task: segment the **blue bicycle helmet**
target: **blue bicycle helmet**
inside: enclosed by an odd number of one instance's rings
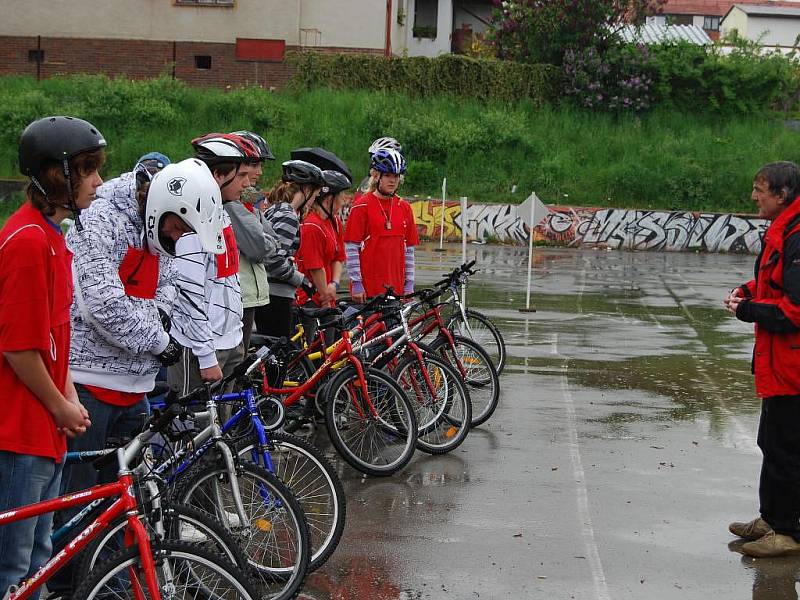
[[[372,156],[371,167],[381,173],[402,174],[406,173],[406,162],[401,153],[393,149],[384,149],[378,151]]]

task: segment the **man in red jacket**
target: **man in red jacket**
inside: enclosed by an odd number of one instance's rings
[[[732,533],[749,541],[742,546],[742,551],[749,556],[769,557],[800,553],[800,234],[800,168],[792,162],[778,162],[765,165],[755,174],[752,197],[758,208],[759,217],[772,221],[764,237],[761,251],[755,265],[755,279],[734,289],[724,301],[727,310],[743,321],[755,323],[755,344],[753,366],[757,394],[763,400],[757,441],[763,455],[759,488],[760,516],[747,523],[734,522],[728,527]]]

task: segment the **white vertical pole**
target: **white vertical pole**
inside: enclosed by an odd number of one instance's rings
[[[461,214],[462,236],[462,264],[467,262],[467,238],[468,216],[467,202],[468,198],[465,196],[460,197],[461,205]],[[462,288],[462,303],[466,304],[466,286]]]
[[[443,237],[445,222],[446,196],[446,186],[447,182],[446,178],[447,177],[443,178],[442,187],[441,215],[440,224],[440,236],[439,251],[443,251]]]
[[[529,228],[529,255],[527,281],[527,287],[526,310],[530,310],[531,302],[532,267],[533,249],[534,225],[535,191],[534,193],[534,198],[531,202]]]

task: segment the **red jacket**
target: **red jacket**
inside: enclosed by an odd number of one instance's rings
[[[745,321],[755,323],[755,345],[753,359],[753,366],[757,395],[762,398],[785,395],[800,395],[800,299],[797,295],[800,284],[800,235],[789,241],[789,237],[800,232],[800,197],[789,205],[772,223],[765,234],[762,250],[756,262],[755,278],[741,287],[748,300],[740,303],[737,317]]]

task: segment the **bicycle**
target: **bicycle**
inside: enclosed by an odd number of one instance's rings
[[[221,435],[229,437],[235,455],[263,467],[288,486],[303,510],[309,529],[311,548],[311,556],[308,570],[313,571],[321,567],[334,551],[343,533],[346,513],[346,500],[342,484],[334,469],[319,449],[301,439],[275,429],[283,422],[283,406],[275,399],[276,414],[272,423],[266,423],[262,417],[265,402],[271,399],[257,398],[252,379],[242,378],[245,386],[239,391],[214,397],[215,402],[241,403],[241,407],[221,427]],[[205,430],[192,440],[195,447],[203,447],[205,436],[211,432]]]
[[[0,526],[21,520],[107,498],[116,499],[30,578],[5,594],[8,600],[25,599],[47,582],[51,576],[74,558],[119,517],[125,517],[125,549],[97,565],[92,576],[81,583],[73,595],[76,600],[104,597],[104,593],[118,597],[122,593],[132,593],[137,600],[145,597],[160,600],[161,590],[168,591],[171,598],[182,591],[194,597],[200,590],[208,596],[217,594],[217,586],[227,585],[225,595],[248,600],[259,597],[248,577],[237,567],[214,554],[187,544],[165,541],[152,542],[141,520],[141,510],[133,491],[134,481],[131,465],[156,433],[164,431],[181,409],[180,400],[161,415],[150,419],[146,429],[124,447],[106,455],[116,457],[119,467],[117,481],[4,512],[0,516]],[[206,571],[216,576],[213,582],[206,577]]]
[[[211,386],[207,385],[194,393],[194,401],[206,400],[206,412],[194,414],[209,419],[209,425],[195,434],[186,431],[190,441],[154,467],[153,474],[164,478],[173,489],[171,496],[174,501],[211,512],[240,543],[261,584],[276,598],[292,598],[299,590],[307,574],[311,556],[310,536],[304,512],[288,486],[258,464],[240,461],[230,440],[223,435],[213,392],[240,378],[248,379],[269,355],[268,348],[262,348],[234,369],[231,374]],[[213,448],[219,457],[210,463],[204,459]]]
[[[368,475],[387,476],[397,472],[409,462],[413,454],[417,438],[417,424],[413,409],[403,390],[391,377],[379,370],[364,366],[354,353],[348,330],[342,330],[340,339],[327,350],[318,352],[316,356],[325,359],[306,381],[286,384],[285,371],[279,372],[273,385],[265,372],[261,388],[265,396],[279,396],[287,409],[298,401],[330,373],[331,379],[326,385],[325,420],[330,439],[336,449],[351,466]],[[271,350],[280,356],[293,356],[297,351],[286,338],[279,339],[253,334],[253,344],[270,346]],[[310,313],[321,318],[337,309],[326,309]],[[321,348],[325,347],[324,332],[320,331],[317,340]],[[308,358],[316,357],[311,353]]]
[[[354,350],[360,354],[363,360],[375,368],[386,369],[397,381],[407,394],[416,413],[418,430],[417,448],[432,454],[442,454],[453,450],[463,442],[469,432],[472,407],[469,394],[460,376],[452,366],[418,342],[419,335],[410,330],[407,317],[417,306],[411,302],[403,307],[388,288],[385,294],[372,300],[362,311],[369,311],[378,306],[379,310],[367,317],[362,326],[363,332],[354,345]]]

